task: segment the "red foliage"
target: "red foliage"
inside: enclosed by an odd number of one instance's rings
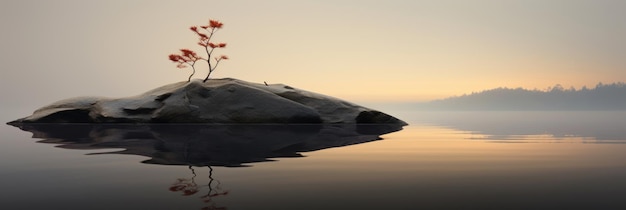
[[[178,62],[182,60],[182,56],[173,54],[170,54],[169,57],[170,60],[174,62]]]
[[[168,59],[179,64],[176,66],[179,68],[183,68],[187,65],[194,66],[195,62],[201,59],[194,51],[187,49],[180,49],[181,53],[180,55],[174,54],[170,54]]]
[[[169,60],[176,63],[178,68],[184,68],[188,66],[192,67],[194,71],[189,77],[189,82],[195,71],[195,64],[198,60],[202,60],[206,61],[209,67],[209,72],[207,76],[204,80],[206,82],[211,74],[215,69],[219,63],[223,59],[227,59],[229,58],[223,55],[219,57],[213,58],[216,60],[215,63],[211,63],[211,58],[214,48],[225,48],[227,44],[225,43],[217,43],[217,44],[210,42],[215,32],[223,27],[223,23],[219,21],[215,20],[209,20],[209,25],[203,26],[199,26],[208,33],[203,33],[199,31],[198,26],[191,26],[190,29],[192,31],[197,35],[199,40],[197,44],[205,49],[206,55],[208,57],[204,58],[199,56],[193,51],[188,49],[181,49],[181,55],[173,54],[169,55]]]
[[[218,28],[218,29],[222,27],[223,25],[224,24],[216,20],[210,20],[209,23],[209,27],[214,28]]]
[[[191,50],[187,49],[181,49],[182,54],[183,52],[183,57],[185,57],[192,61],[194,61],[198,59],[199,59],[199,58],[195,52]]]

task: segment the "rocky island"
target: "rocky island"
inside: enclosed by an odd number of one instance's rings
[[[201,80],[196,80],[174,83],[160,87],[136,96],[123,98],[80,97],[62,100],[36,110],[32,115],[7,123],[13,125],[32,123],[205,123],[228,124],[251,124],[274,123],[297,124],[393,124],[401,126],[407,125],[405,122],[387,114],[332,97],[295,88],[281,84],[260,84],[229,78],[223,79],[212,79],[205,82]]]

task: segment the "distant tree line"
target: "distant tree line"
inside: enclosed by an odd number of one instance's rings
[[[620,83],[605,84],[599,83],[593,88],[582,87],[581,89],[570,88],[566,89],[559,85],[542,90],[529,90],[521,88],[499,88],[458,96],[424,103],[417,105],[421,108],[440,110],[532,110],[626,110],[626,83],[618,82]]]

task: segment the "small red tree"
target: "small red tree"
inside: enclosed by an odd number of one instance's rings
[[[215,43],[211,42],[211,38],[212,38],[215,32],[222,28],[223,25],[224,24],[216,20],[209,20],[209,24],[201,26],[199,27],[205,32],[201,32],[198,28],[198,26],[193,26],[189,29],[194,32],[199,37],[199,41],[197,44],[203,47],[206,53],[207,57],[205,58],[197,55],[194,51],[187,49],[181,49],[181,54],[173,54],[169,55],[169,59],[177,64],[177,68],[186,68],[187,66],[191,66],[193,71],[191,75],[188,77],[188,83],[196,71],[195,66],[196,62],[201,60],[206,61],[208,65],[209,71],[206,77],[202,82],[206,82],[209,78],[211,74],[216,68],[219,64],[221,60],[225,60],[229,58],[225,54],[218,57],[212,57],[215,48],[225,48],[227,43]]]

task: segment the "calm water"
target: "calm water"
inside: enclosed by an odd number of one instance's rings
[[[626,112],[398,112],[392,114],[412,124],[399,132],[387,127],[315,126],[120,126],[28,127],[29,132],[7,125],[0,126],[0,185],[5,189],[1,191],[0,202],[3,209],[526,209],[626,209]]]

